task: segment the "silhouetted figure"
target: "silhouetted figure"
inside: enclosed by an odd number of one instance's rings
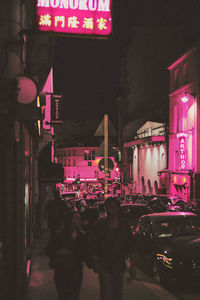
[[[60,230],[63,224],[64,216],[66,215],[67,211],[67,207],[64,201],[65,200],[61,200],[59,191],[57,190],[55,190],[54,195],[54,199],[48,201],[44,209],[44,217],[47,218],[48,227],[51,233],[52,234],[53,234],[57,231]]]
[[[82,282],[82,265],[83,259],[88,265],[88,257],[87,253],[88,249],[88,240],[87,235],[82,229],[82,221],[79,212],[72,212],[66,218],[63,229],[55,234],[50,241],[50,242],[46,249],[46,253],[50,258],[50,267],[55,269],[54,278],[58,296],[58,300],[78,300],[79,298],[80,290]]]
[[[135,276],[135,270],[132,259],[133,247],[133,239],[131,231],[128,224],[120,217],[120,203],[118,199],[113,197],[106,198],[105,206],[107,211],[107,217],[103,220],[97,223],[94,227],[94,229],[90,235],[89,240],[89,248],[91,256],[91,264],[94,271],[99,274],[100,292],[100,300],[122,300],[123,296],[123,288],[124,272],[126,268],[126,258],[131,258],[131,266],[129,271],[131,277]]]
[[[87,209],[83,212],[81,216],[82,216],[83,221],[86,226],[87,230],[91,230],[96,222],[97,222],[99,214],[98,209],[93,207],[94,206],[89,205]]]

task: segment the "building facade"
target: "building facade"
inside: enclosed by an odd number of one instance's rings
[[[98,147],[96,146],[91,146],[87,147],[79,146],[75,146],[73,147],[69,147],[57,148],[56,151],[57,162],[63,165],[64,171],[64,181],[69,183],[75,181],[78,177],[82,182],[93,181],[97,181],[105,178],[104,173],[99,164],[103,157],[97,157]],[[109,177],[108,175],[109,180],[114,180],[119,178],[119,171],[114,157],[109,157],[108,167],[109,169]]]
[[[170,92],[169,99],[170,103],[169,126],[169,164],[167,170],[161,170],[160,175],[160,180],[161,184],[166,185],[167,193],[180,196],[187,202],[191,201],[195,198],[200,198],[200,145],[200,91],[199,87],[200,71],[199,67],[200,63],[200,47],[198,43],[186,53],[172,64],[168,69],[170,72]]]
[[[166,130],[164,123],[153,122],[147,121],[142,127],[137,130],[137,136],[131,141],[124,144],[126,155],[126,182],[131,183],[132,187],[131,191],[134,193],[139,193],[149,195],[161,193],[165,193],[165,190],[163,186],[160,186],[159,181],[158,171],[162,168],[167,168],[167,153],[166,136],[165,138]]]
[[[0,236],[0,299],[15,300],[20,300],[24,298],[27,284],[30,275],[31,265],[32,248],[34,236],[34,221],[33,219],[36,200],[38,196],[38,181],[37,166],[38,146],[39,142],[42,138],[40,129],[41,108],[38,96],[43,87],[51,67],[53,54],[54,43],[54,39],[38,35],[34,30],[34,5],[33,1],[26,1],[16,0],[6,1],[2,0],[0,4],[0,86],[1,90],[0,97],[0,124],[1,150],[0,161],[1,159],[0,178],[0,219],[1,223]]]

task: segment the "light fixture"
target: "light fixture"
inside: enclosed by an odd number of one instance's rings
[[[183,103],[187,103],[189,99],[188,98],[187,96],[183,96],[181,99],[181,100]]]
[[[187,103],[192,95],[189,93],[184,93],[186,94],[182,95],[181,100],[183,103]]]

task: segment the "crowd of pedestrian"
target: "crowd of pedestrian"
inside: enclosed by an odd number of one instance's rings
[[[129,271],[130,277],[135,277],[135,271],[133,257],[133,239],[129,225],[121,218],[120,209],[120,201],[115,197],[108,197],[105,201],[106,216],[103,220],[96,221],[92,212],[87,208],[88,216],[76,210],[72,211],[66,211],[66,206],[60,198],[59,191],[55,191],[55,199],[48,202],[45,208],[45,216],[48,221],[49,230],[51,234],[47,245],[45,249],[45,253],[49,258],[49,267],[54,269],[54,280],[59,300],[78,300],[82,281],[82,276],[83,262],[96,273],[98,273],[100,288],[100,300],[123,300],[123,284],[127,258],[131,262]],[[87,218],[87,224],[85,221]]]

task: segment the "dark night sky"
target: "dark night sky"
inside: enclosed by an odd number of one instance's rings
[[[120,75],[120,58],[123,52],[124,46],[130,36],[127,54],[127,68],[130,92],[129,97],[129,106],[130,116],[135,110],[139,114],[144,108],[144,104],[148,108],[156,105],[161,101],[167,101],[168,94],[169,76],[167,68],[174,60],[192,45],[194,36],[200,35],[200,0],[183,1],[177,0],[142,0],[138,1],[130,0],[125,0],[121,1],[115,0],[114,21],[114,31],[113,38],[109,40],[101,40],[73,38],[57,38],[54,65],[55,91],[64,93],[65,119],[89,119],[102,118],[104,113],[108,113],[112,120],[117,120],[117,115],[116,102],[115,98],[119,89]]]

